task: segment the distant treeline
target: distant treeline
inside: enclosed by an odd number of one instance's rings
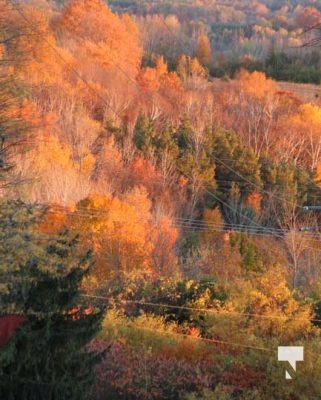
[[[283,52],[277,52],[276,50],[272,49],[265,60],[252,60],[244,58],[243,60],[233,61],[228,61],[220,66],[213,66],[210,70],[210,75],[214,77],[225,77],[223,76],[233,77],[236,72],[243,68],[252,72],[256,70],[264,72],[267,75],[272,78],[279,81],[288,81],[300,83],[308,83],[321,84],[321,71],[320,64],[321,56],[319,51],[315,51],[303,57],[299,55],[290,55]]]

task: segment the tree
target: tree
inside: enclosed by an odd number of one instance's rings
[[[221,129],[216,129],[214,132],[213,143],[213,149],[212,158],[216,165],[216,171],[215,176],[218,182],[218,187],[224,198],[236,186],[240,193],[240,197],[242,201],[246,199],[251,192],[255,192],[261,186],[260,167],[258,160],[251,148],[246,146],[239,136],[232,132]]]
[[[141,40],[145,53],[144,59],[146,64],[151,63],[155,55],[163,55],[168,62],[172,66],[179,55],[186,51],[190,46],[190,37],[187,32],[183,32],[182,27],[178,19],[175,15],[167,15],[167,16],[160,14],[149,13],[144,17],[136,15],[135,21],[136,20],[139,27]]]
[[[218,207],[211,209],[206,209],[203,214],[203,218],[204,226],[199,238],[198,248],[196,252],[196,262],[199,267],[200,276],[214,276],[222,282],[227,282],[231,279],[234,280],[241,275],[242,268],[240,249],[235,246],[234,240],[234,235],[229,231],[224,231],[224,219]],[[193,260],[187,259],[187,265]],[[193,251],[189,258],[194,256]],[[193,266],[195,271],[195,266]]]
[[[133,77],[137,74],[140,64],[142,51],[139,45],[138,34],[138,30],[132,19],[126,14],[121,17],[119,17],[110,10],[104,1],[100,0],[85,0],[80,2],[76,0],[72,0],[62,10],[61,17],[56,26],[57,30],[64,36],[67,44],[72,37],[72,48],[76,50],[77,58],[86,65],[88,61],[88,55],[90,61],[95,60],[95,63],[106,70],[107,69],[117,65],[125,69],[127,74]],[[98,78],[92,73],[91,78]]]
[[[80,286],[83,279],[89,272],[92,267],[90,252],[84,254],[80,252],[77,238],[70,238],[66,233],[52,237],[36,232],[36,225],[43,212],[35,207],[29,206],[18,201],[0,201],[0,305],[1,313],[22,315],[27,319],[15,333],[0,353],[0,397],[12,400],[22,398],[28,400],[85,399],[93,381],[93,366],[99,359],[99,354],[86,352],[85,345],[98,333],[104,312],[104,307],[88,303],[80,295]]]
[[[212,147],[209,139],[208,132],[205,128],[203,131],[193,129],[190,119],[185,115],[181,120],[181,122],[176,133],[177,137],[177,142],[179,149],[179,154],[177,162],[178,169],[181,173],[188,181],[188,187],[190,194],[190,215],[194,212],[197,205],[200,206],[205,199],[209,200],[208,191],[215,188],[215,181],[214,177],[215,173],[215,167],[210,158]]]
[[[285,118],[284,124],[285,130],[292,130],[293,141],[296,141],[295,155],[296,159],[312,170],[316,168],[321,158],[321,137],[320,133],[321,115],[321,108],[312,104],[302,104],[298,109],[297,113],[292,114],[289,118]],[[302,143],[301,147],[297,144]]]
[[[149,276],[153,273],[152,266],[151,253],[153,249],[153,245],[149,238],[151,214],[151,203],[145,190],[136,187],[122,199],[115,197],[104,195],[92,195],[77,203],[77,207],[74,214],[70,215],[70,225],[75,232],[83,233],[84,239],[84,243],[88,243],[93,249],[94,258],[96,265],[94,273],[100,283],[112,278],[134,273]]]
[[[195,89],[199,86],[207,75],[206,70],[202,66],[198,60],[198,59],[183,55],[180,56],[177,66],[177,72],[180,77],[186,86],[191,87],[189,88]]]
[[[158,276],[164,276],[169,275],[173,273],[176,262],[176,258],[173,251],[174,245],[177,239],[178,235],[178,231],[176,227],[174,227],[172,222],[170,218],[163,216],[156,221],[154,229],[152,233],[152,240],[154,244],[152,255],[153,265],[154,269],[158,274]]]
[[[320,11],[316,8],[312,7],[304,7],[296,16],[295,25],[296,23],[297,28],[307,30],[308,30],[312,29],[321,24],[321,15]]]
[[[245,311],[252,314],[259,314],[267,317],[272,315],[278,318],[269,318],[258,320],[250,317],[248,321],[248,328],[249,334],[254,331],[256,335],[261,336],[266,338],[274,336],[286,342],[300,337],[303,331],[307,333],[311,332],[312,326],[310,320],[312,312],[312,308],[309,304],[296,300],[294,293],[289,287],[284,269],[278,267],[274,267],[265,272],[257,278],[254,286],[247,297],[248,304]]]
[[[309,189],[311,185],[311,179],[309,175],[305,170],[288,162],[275,163],[262,159],[261,162],[261,176],[264,183],[264,194],[262,200],[262,208],[261,217],[267,221],[269,220],[280,227],[287,229],[294,228],[293,224],[298,218],[299,208],[306,202]]]
[[[151,157],[155,151],[153,147],[154,143],[154,139],[156,135],[153,122],[151,118],[142,113],[140,113],[135,124],[133,134],[133,141],[137,149],[141,150],[145,157]]]
[[[198,45],[196,53],[196,57],[202,66],[207,67],[209,67],[211,63],[212,59],[212,51],[210,42],[207,36],[205,35],[200,35],[200,36],[198,40]]]
[[[0,190],[17,182],[17,176],[13,176],[14,158],[15,154],[24,147],[24,152],[30,136],[30,121],[26,122],[26,104],[24,96],[27,90],[27,85],[23,83],[20,76],[16,73],[15,68],[23,63],[28,55],[28,51],[24,48],[19,47],[18,43],[30,36],[30,32],[25,27],[17,26],[13,21],[13,11],[6,1],[0,1],[0,100],[1,104],[0,117]]]
[[[262,73],[257,71],[250,73],[242,69],[236,77],[234,88],[233,98],[230,98],[226,106],[226,111],[230,121],[231,128],[240,134],[243,138],[245,143],[252,147],[256,155],[269,154],[274,150],[274,143],[276,139],[275,130],[273,128],[276,121],[276,112],[278,104],[277,89],[277,85],[273,80],[269,79]]]
[[[15,181],[15,179],[8,181],[11,174],[14,163],[13,159],[18,149],[21,150],[22,146],[27,143],[30,136],[30,126],[22,121],[20,112],[22,107],[21,100],[17,94],[17,86],[13,76],[8,76],[0,72],[0,100],[1,102],[0,119],[0,188],[8,185],[10,181],[11,183]]]

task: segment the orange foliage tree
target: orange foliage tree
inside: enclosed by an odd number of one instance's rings
[[[301,104],[298,109],[297,112],[287,117],[283,118],[283,123],[284,135],[286,135],[286,140],[288,151],[292,148],[292,158],[302,162],[311,170],[315,170],[321,160],[321,135],[320,131],[321,125],[321,109],[319,106],[311,104]],[[291,131],[291,137],[285,133]],[[292,146],[288,145],[293,142]]]
[[[93,248],[96,267],[94,274],[100,284],[107,279],[128,275],[141,276],[152,278],[164,274],[171,274],[176,267],[176,258],[174,252],[174,245],[179,233],[169,217],[163,216],[155,220],[151,211],[151,204],[145,189],[136,187],[125,195],[122,199],[108,195],[91,195],[75,204],[64,207],[54,204],[49,208],[45,218],[39,225],[40,230],[45,233],[57,233],[65,229],[71,230],[74,234],[78,233],[82,238],[83,248]]]
[[[227,100],[225,111],[227,114],[227,122],[235,131],[240,132],[244,139],[246,144],[250,145],[254,150],[257,156],[265,152],[269,154],[276,136],[274,128],[275,118],[278,103],[277,88],[276,82],[266,77],[264,73],[255,71],[253,73],[243,70],[237,75],[233,91]]]
[[[79,230],[86,238],[86,242],[91,244],[94,249],[94,255],[96,263],[96,274],[100,281],[112,276],[119,276],[123,274],[127,274],[138,273],[144,276],[153,276],[153,272],[152,256],[154,244],[151,240],[152,224],[151,204],[145,190],[135,188],[122,199],[106,195],[93,195],[77,203],[76,209],[72,221],[73,229]]]
[[[126,68],[128,75],[136,74],[140,65],[141,55],[141,49],[138,42],[138,31],[132,19],[127,15],[119,17],[111,12],[103,0],[71,0],[63,10],[59,21],[57,27],[61,34],[65,34],[65,40],[73,40],[73,44],[69,42],[69,46],[72,47],[76,54],[84,61],[91,56],[91,63],[94,59],[103,67],[109,67],[116,65]]]
[[[119,117],[127,109],[132,98],[137,90],[135,80],[140,67],[142,52],[139,42],[139,35],[137,27],[131,17],[127,15],[118,16],[111,11],[103,0],[71,0],[63,9],[54,24],[54,30],[60,44],[71,53],[75,59],[75,65],[77,70],[81,75],[83,79],[78,82],[78,98],[82,99],[93,116],[101,121],[112,120],[120,124]],[[90,83],[90,87],[83,81]]]
[[[178,229],[173,226],[172,220],[169,217],[163,216],[156,221],[151,232],[151,238],[153,245],[152,258],[153,266],[154,270],[158,276],[167,276],[172,274],[175,269],[177,262],[176,257],[173,251],[174,245],[178,237]]]
[[[201,65],[208,68],[212,60],[212,53],[210,41],[206,35],[200,35],[199,39],[198,40],[198,45],[196,53],[196,56]]]

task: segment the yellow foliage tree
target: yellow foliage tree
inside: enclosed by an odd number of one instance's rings
[[[288,341],[293,340],[304,332],[307,334],[313,329],[310,321],[312,317],[312,310],[310,305],[301,303],[294,298],[294,293],[289,288],[285,275],[285,271],[278,267],[270,269],[259,277],[254,283],[254,287],[249,291],[246,312],[253,314],[253,320],[250,316],[249,323],[254,331],[258,336],[269,337],[276,336],[282,339],[284,344]],[[257,318],[258,314],[261,318]]]
[[[285,117],[283,120],[283,126],[285,130],[291,129],[291,136],[293,136],[297,144],[296,149],[296,157],[305,163],[307,167],[311,168],[312,170],[317,168],[318,164],[321,160],[321,109],[319,106],[311,104],[301,104],[299,107],[297,112],[289,117]]]
[[[242,70],[237,74],[236,79],[239,85],[244,92],[244,93],[257,99],[261,99],[265,97],[265,96],[269,96],[277,91],[277,86],[276,82],[271,79],[267,78],[265,74],[261,72],[255,71],[251,73],[245,70]]]
[[[90,177],[93,166],[93,159],[90,155],[82,161],[82,168],[72,160],[70,147],[60,141],[57,135],[45,133],[46,134],[40,134],[34,147],[27,154],[20,157],[18,168],[23,178],[30,182],[28,186],[22,186],[20,194],[38,202],[45,202],[63,204],[67,204],[72,201],[77,201],[86,196],[90,191]]]
[[[212,51],[210,42],[207,36],[208,35],[200,35],[199,39],[198,40],[198,45],[196,53],[196,57],[202,66],[206,67],[210,67],[209,66],[212,60]]]
[[[151,213],[150,209],[151,205],[146,192],[137,188],[130,192],[122,199],[106,195],[92,195],[81,201],[77,205],[72,222],[73,229],[78,230],[84,234],[86,238],[86,242],[91,244],[94,249],[94,255],[96,263],[96,274],[100,281],[108,277],[134,273],[140,273],[146,276],[153,275],[151,257],[153,246],[150,240]]]

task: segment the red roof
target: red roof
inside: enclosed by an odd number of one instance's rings
[[[0,348],[5,346],[5,345],[9,340],[14,333],[17,328],[19,328],[26,318],[24,316],[16,315],[6,315],[4,316],[0,316]]]

